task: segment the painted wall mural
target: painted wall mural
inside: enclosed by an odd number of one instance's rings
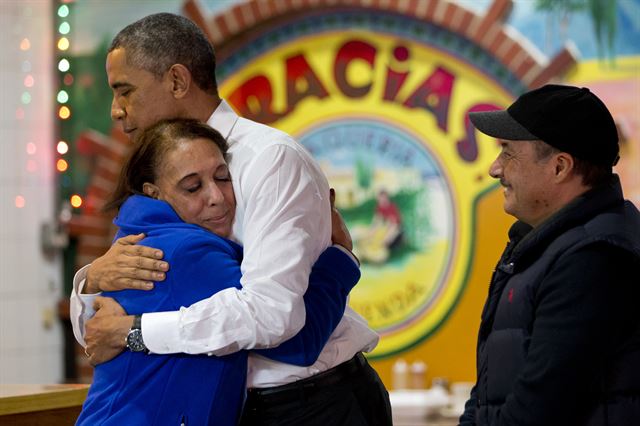
[[[423,18],[414,10],[401,15],[368,8],[349,8],[330,10],[319,9],[295,15],[255,35],[247,27],[242,42],[227,51],[220,47],[224,59],[218,72],[221,93],[242,115],[281,128],[296,137],[319,160],[337,194],[337,206],[343,212],[355,242],[355,252],[363,261],[362,280],[352,293],[350,303],[383,338],[371,357],[379,358],[401,353],[426,339],[445,322],[464,289],[473,252],[474,200],[496,185],[484,174],[497,151],[495,144],[480,146],[466,118],[468,111],[496,109],[527,88],[512,68],[487,53],[463,33],[463,19],[453,22],[456,10],[447,14],[445,3],[441,3],[442,23],[435,22],[438,9],[423,8]],[[464,17],[480,26],[483,18],[468,14]]]

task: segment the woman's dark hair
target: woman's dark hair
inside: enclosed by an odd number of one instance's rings
[[[135,138],[133,146],[123,166],[115,189],[103,207],[103,211],[118,210],[129,196],[136,194],[144,195],[143,186],[144,182],[155,183],[158,171],[166,154],[175,148],[180,140],[192,140],[201,138],[209,140],[218,147],[226,159],[228,146],[223,136],[218,132],[202,122],[190,119],[169,119],[161,121],[145,130]]]

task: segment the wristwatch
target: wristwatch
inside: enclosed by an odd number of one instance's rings
[[[143,340],[141,326],[141,315],[135,315],[134,318],[133,324],[126,338],[126,346],[130,351],[135,352],[149,352]]]

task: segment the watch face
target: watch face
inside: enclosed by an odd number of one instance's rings
[[[127,337],[127,348],[133,352],[141,352],[147,349],[143,341],[142,337],[142,333],[140,329],[135,329],[130,331]]]

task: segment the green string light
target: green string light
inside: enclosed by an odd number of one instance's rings
[[[69,8],[67,5],[63,5],[59,7],[57,13],[59,17],[64,18],[68,16],[69,14]]]
[[[64,90],[60,90],[57,95],[57,101],[62,104],[66,103],[69,99],[69,97],[68,93]]]
[[[70,32],[71,28],[69,23],[65,21],[61,23],[58,30],[60,34],[66,35],[67,34]]]

